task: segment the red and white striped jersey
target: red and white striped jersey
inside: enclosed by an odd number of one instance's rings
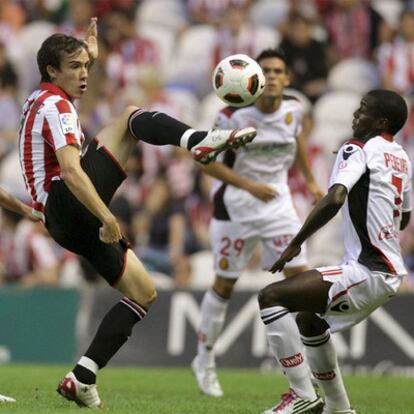
[[[355,140],[349,141],[343,145],[338,154],[332,173],[330,185],[341,184],[348,189],[348,197],[342,209],[344,233],[345,253],[344,262],[357,261],[364,265],[371,270],[389,274],[402,275],[407,273],[402,259],[399,241],[399,232],[402,212],[407,212],[411,210],[411,181],[412,169],[410,161],[406,153],[400,145],[393,140],[392,136],[384,134],[370,139],[365,143]]]
[[[403,94],[408,95],[414,90],[414,44],[407,42],[400,38],[398,38],[392,43],[388,43],[384,44],[379,48],[378,55],[379,68],[382,75],[390,75],[393,88]]]
[[[2,259],[4,263],[6,271],[6,277],[8,281],[16,282],[21,280],[30,273],[50,269],[59,265],[58,257],[54,249],[54,243],[50,237],[46,236],[39,231],[38,225],[27,220],[21,220],[18,224],[14,232],[4,231],[0,232],[0,247],[1,253],[4,257]]]
[[[43,211],[46,203],[51,182],[60,179],[60,168],[55,152],[66,145],[74,145],[78,147],[80,152],[84,137],[76,110],[70,99],[62,89],[50,83],[41,83],[40,88],[32,93],[23,106],[19,136],[19,156],[26,187],[32,199],[35,213],[44,220]]]

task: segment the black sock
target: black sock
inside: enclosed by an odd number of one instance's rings
[[[166,145],[171,145],[180,146],[181,136],[191,127],[161,112],[150,112],[139,109],[130,115],[128,122],[128,128],[132,135],[141,140],[148,143],[159,146]],[[189,137],[187,149],[190,149],[199,142],[206,136],[207,132],[203,131],[196,131]]]
[[[77,379],[79,381],[84,384],[92,384],[96,383],[96,374],[81,365],[77,364],[73,370],[73,373]]]
[[[102,321],[93,340],[84,356],[92,360],[101,368],[105,366],[108,362],[128,339],[132,332],[132,329],[135,324],[145,317],[147,312],[145,308],[129,299],[125,297],[116,304],[106,315]],[[73,371],[76,377],[79,381],[87,384],[95,382],[95,378],[88,374],[96,375],[86,368],[78,364]],[[90,373],[85,373],[86,370]]]
[[[187,150],[188,148],[189,150],[194,146],[203,140],[207,134],[207,132],[205,131],[195,131],[189,138],[187,146]]]

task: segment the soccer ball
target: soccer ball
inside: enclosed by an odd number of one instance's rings
[[[248,56],[243,54],[237,54],[224,58],[214,69],[212,81],[215,92],[220,99],[228,105],[238,107],[246,106],[252,104],[263,92],[265,84],[265,78],[262,70],[259,64],[254,60]]]

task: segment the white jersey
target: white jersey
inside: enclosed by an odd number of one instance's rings
[[[297,145],[297,137],[301,132],[303,110],[302,105],[296,98],[284,96],[281,105],[277,111],[270,113],[264,113],[254,106],[242,108],[227,107],[218,114],[216,121],[216,126],[225,129],[244,128],[250,126],[257,128],[257,137],[251,142],[241,149],[227,151],[221,160],[240,175],[257,182],[267,183],[274,186],[279,194],[290,194],[287,182],[288,170],[295,160]],[[219,181],[214,188],[215,192],[214,199],[215,210],[214,215],[218,220],[229,220],[242,222],[275,219],[282,206],[278,197],[267,203],[261,201],[246,191],[223,183]]]
[[[401,146],[395,142],[391,136],[385,134],[370,139],[365,143],[355,140],[349,141],[342,146],[339,152],[331,175],[330,186],[341,183],[348,189],[348,197],[342,209],[344,229],[345,254],[344,261],[357,261],[364,265],[370,270],[391,274],[402,275],[407,273],[401,254],[399,240],[399,231],[402,212],[410,211],[411,182],[412,168],[408,156]]]

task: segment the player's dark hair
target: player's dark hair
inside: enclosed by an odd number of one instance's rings
[[[390,133],[394,135],[403,127],[407,120],[408,114],[408,108],[404,99],[397,93],[390,90],[379,89],[368,92],[369,96],[374,97],[376,101],[373,107],[376,116],[387,119],[388,121],[388,128],[386,132]]]
[[[277,58],[283,61],[285,65],[286,69],[286,71],[288,71],[288,67],[285,53],[282,49],[274,48],[270,48],[262,50],[255,60],[260,64],[260,61],[264,59],[271,58]]]
[[[37,62],[41,77],[41,82],[50,82],[51,79],[47,71],[47,66],[49,65],[59,70],[62,58],[63,58],[64,54],[71,54],[82,48],[87,48],[83,41],[71,36],[59,33],[57,33],[48,37],[42,44],[37,54]]]

